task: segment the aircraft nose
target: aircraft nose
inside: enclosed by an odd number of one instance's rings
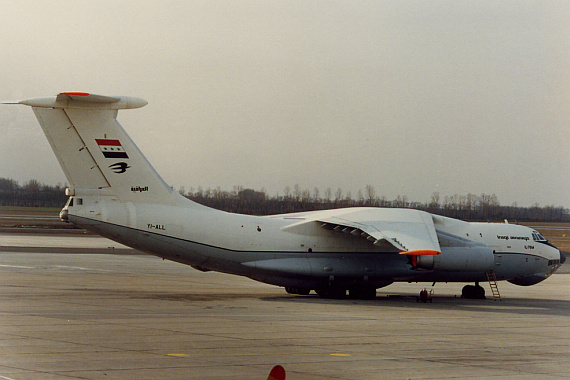
[[[558,251],[560,252],[560,263],[563,264],[566,260],[566,256],[562,251]]]

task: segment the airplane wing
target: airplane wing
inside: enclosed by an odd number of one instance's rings
[[[405,209],[359,208],[357,209],[335,210],[319,212],[307,215],[302,221],[286,226],[282,230],[299,233],[306,228],[306,223],[318,223],[325,229],[349,234],[366,239],[379,247],[388,243],[405,254],[416,254],[433,255],[441,252],[435,228],[431,214],[419,210]]]

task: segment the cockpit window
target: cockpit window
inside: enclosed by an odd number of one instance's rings
[[[547,241],[539,232],[535,231],[532,232],[533,239],[534,241],[539,242],[543,242]]]

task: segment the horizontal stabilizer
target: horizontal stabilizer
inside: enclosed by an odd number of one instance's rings
[[[149,104],[144,100],[136,97],[116,96],[106,96],[80,92],[63,92],[54,97],[35,98],[23,100],[16,103],[34,107],[45,108],[54,108],[59,109],[68,108],[72,109],[74,108],[110,110],[129,109],[139,108]]]

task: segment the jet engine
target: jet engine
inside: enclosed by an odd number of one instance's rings
[[[470,246],[466,247],[442,247],[441,255],[419,255],[411,258],[415,267],[428,270],[445,271],[483,272],[487,271],[492,268],[494,261],[493,251],[485,246]]]

